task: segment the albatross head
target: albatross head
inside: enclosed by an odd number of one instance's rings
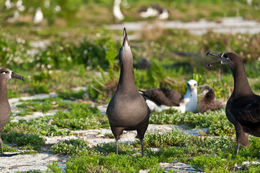
[[[1,68],[0,71],[0,79],[2,80],[6,80],[6,81],[12,78],[14,78],[19,79],[24,81],[25,80],[24,77],[16,74],[9,69],[7,68]]]
[[[188,81],[187,82],[187,89],[191,91],[189,92],[197,91],[197,81],[192,79]]]
[[[120,63],[126,62],[124,63],[128,62],[129,65],[130,61],[132,65],[133,61],[132,63],[133,60],[133,57],[129,43],[126,30],[124,27],[123,36],[123,41],[120,51],[119,55]]]
[[[221,60],[213,63],[208,64],[209,68],[210,67],[216,64],[222,64],[227,65],[232,69],[239,64],[243,63],[242,62],[240,58],[235,54],[230,52],[224,53],[215,53],[209,52],[205,55],[209,55],[214,56],[220,59]]]

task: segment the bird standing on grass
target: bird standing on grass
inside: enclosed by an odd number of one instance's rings
[[[219,58],[220,61],[212,63],[207,66],[211,66],[215,64],[223,64],[228,66],[231,70],[233,75],[234,81],[234,88],[232,94],[228,100],[226,107],[226,115],[229,121],[235,126],[237,144],[236,153],[237,155],[239,151],[240,145],[248,147],[249,146],[248,135],[249,134],[260,137],[260,96],[254,94],[252,90],[249,85],[247,78],[242,60],[234,53],[223,53],[217,54],[209,52],[208,51],[207,55],[211,55]]]
[[[118,141],[120,137],[124,130],[128,131],[129,130],[137,130],[137,137],[141,140],[142,153],[142,157],[144,153],[143,148],[144,143],[143,142],[144,135],[147,129],[149,122],[149,115],[150,111],[143,97],[139,93],[136,84],[134,76],[133,65],[133,58],[126,31],[124,27],[124,34],[123,43],[119,53],[120,67],[121,68],[120,75],[119,84],[118,82],[117,88],[112,98],[109,103],[106,113],[108,117],[111,129],[114,136],[116,140],[116,154],[118,154]]]
[[[12,78],[16,78],[22,80],[24,80],[24,78],[14,73],[10,70],[6,68],[1,68],[0,71],[0,140],[1,154],[0,156],[8,156],[3,153],[3,149],[1,136],[2,130],[4,127],[8,122],[10,118],[11,113],[11,109],[8,100],[7,82],[7,81]]]

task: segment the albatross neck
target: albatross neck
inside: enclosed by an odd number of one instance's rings
[[[240,97],[252,95],[254,94],[249,84],[245,71],[243,63],[241,62],[232,69],[232,72],[234,80],[234,89],[232,95],[234,97]]]
[[[5,80],[1,80],[0,78],[0,102],[7,101],[8,101],[8,97],[7,86],[7,81]]]
[[[117,89],[122,91],[133,92],[137,92],[137,88],[134,75],[133,66],[133,60],[131,59],[124,59],[122,64],[121,67],[120,77],[118,87]]]

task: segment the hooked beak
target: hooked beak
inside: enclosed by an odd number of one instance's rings
[[[13,72],[12,71],[11,78],[14,78],[19,79],[25,81],[25,78],[22,76],[18,75]]]
[[[209,52],[207,52],[206,55],[209,55],[214,56],[221,59],[221,61],[219,61],[208,64],[208,67],[212,67],[214,65],[219,64],[223,64],[223,57],[224,53],[218,53],[220,54]]]

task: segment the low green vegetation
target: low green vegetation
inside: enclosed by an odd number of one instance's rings
[[[207,172],[219,170],[226,172],[227,171],[234,171],[245,161],[254,161],[257,159],[259,152],[259,139],[255,137],[250,138],[250,142],[251,146],[248,148],[241,147],[241,153],[237,156],[234,155],[235,145],[234,139],[221,137],[209,138],[186,135],[178,131],[174,131],[170,134],[162,134],[164,139],[157,137],[161,135],[155,134],[156,138],[151,139],[151,135],[148,134],[145,140],[146,147],[160,147],[161,149],[157,152],[150,151],[146,149],[147,157],[133,156],[138,150],[133,151],[133,146],[126,144],[120,144],[120,155],[114,155],[115,146],[114,143],[96,147],[92,149],[87,147],[84,141],[80,140],[73,140],[62,142],[52,147],[52,152],[72,155],[71,159],[67,162],[67,172],[72,171],[82,171],[86,170],[99,171],[108,171],[108,169],[122,171],[127,167],[131,172],[135,172],[141,169],[151,169],[152,172],[163,171],[159,169],[159,162],[172,162],[177,160],[180,162],[188,163],[195,167]],[[245,165],[239,170],[243,171],[256,170],[257,165]],[[55,163],[51,166],[49,166],[50,170],[59,167]],[[150,144],[149,142],[158,141],[159,146]],[[140,149],[139,140],[136,147]],[[168,138],[174,138],[173,140],[169,140]],[[135,171],[132,167],[135,166]],[[84,163],[83,165],[79,163]]]
[[[84,151],[88,151],[90,150],[88,146],[84,140],[66,140],[64,141],[54,145],[50,148],[51,152],[61,154],[70,155],[74,155],[80,152]]]
[[[26,134],[19,132],[11,132],[7,133],[3,133],[2,136],[3,140],[9,142],[7,143],[12,143],[18,146],[23,146],[24,149],[30,149],[39,150],[41,146],[45,144],[45,142],[43,138],[37,135],[33,134]]]
[[[187,125],[192,128],[208,128],[208,134],[213,135],[224,136],[229,135],[227,136],[233,135],[235,131],[233,126],[227,119],[224,110],[214,111],[202,114],[203,113],[196,113],[196,114],[189,112],[185,113],[185,114],[177,112],[176,110],[169,110],[164,113],[156,113],[152,114],[150,119],[150,123],[157,124],[170,124]]]
[[[133,143],[120,143],[118,156],[114,154],[115,150],[115,142],[94,146],[80,138],[81,134],[74,131],[83,130],[109,128],[108,118],[95,106],[107,104],[115,91],[119,77],[120,69],[118,54],[121,45],[122,31],[109,30],[107,25],[120,23],[113,18],[112,9],[114,0],[79,0],[23,1],[26,10],[21,12],[17,22],[8,23],[6,18],[14,13],[16,0],[12,0],[14,7],[8,10],[2,9],[0,16],[0,55],[1,65],[9,68],[16,73],[24,76],[27,81],[12,80],[8,82],[8,98],[55,92],[58,96],[48,98],[22,101],[16,106],[17,112],[12,114],[11,120],[4,128],[2,132],[2,138],[4,142],[4,152],[16,152],[20,154],[46,152],[68,156],[65,172],[138,172],[143,169],[152,172],[163,172],[159,164],[163,162],[181,162],[192,165],[196,169],[207,172],[260,172],[259,164],[244,164],[245,160],[249,162],[259,160],[260,144],[259,138],[250,136],[249,148],[241,147],[238,157],[234,155],[236,144],[234,126],[227,120],[224,110],[220,110],[206,113],[180,113],[170,110],[159,113],[151,113],[150,124],[179,125],[187,130],[194,128],[205,128],[208,132],[195,136],[176,130],[165,133],[145,134],[145,157],[140,157],[141,146],[138,139]],[[165,87],[176,90],[183,94],[186,90],[186,81],[190,79],[196,79],[199,85],[208,84],[214,88],[217,98],[226,101],[233,91],[233,78],[228,68],[217,66],[209,69],[205,66],[210,62],[215,62],[214,58],[205,56],[206,51],[223,52],[231,51],[240,55],[243,60],[250,85],[256,94],[260,94],[260,63],[259,34],[234,34],[209,32],[203,35],[193,35],[186,30],[178,29],[164,29],[157,27],[148,30],[134,31],[127,30],[134,59],[134,68],[135,78],[138,89],[147,89],[159,87]],[[244,19],[255,20],[259,21],[260,5],[259,1],[253,0],[251,5],[245,0],[174,0],[151,0],[122,0],[121,9],[125,16],[124,22],[143,21],[137,13],[140,7],[156,4],[169,10],[170,16],[169,20],[190,21],[198,21],[202,19],[219,22],[225,17],[236,17],[240,16]],[[78,139],[65,140],[52,145],[46,144],[45,137],[70,136],[77,136]],[[33,15],[38,7],[42,9],[44,16],[44,22],[36,26],[32,22]],[[56,161],[48,166],[48,172],[63,172]],[[146,58],[151,66],[147,69],[140,69],[139,65],[141,58]],[[36,118],[16,120],[16,118],[28,118],[27,115],[34,115],[35,112],[45,116]],[[110,132],[101,137],[107,140],[115,138]],[[155,22],[155,18],[149,18],[148,21]],[[4,1],[0,1],[0,6],[4,7]],[[29,151],[20,152],[21,148]],[[41,172],[36,170],[26,172]]]

